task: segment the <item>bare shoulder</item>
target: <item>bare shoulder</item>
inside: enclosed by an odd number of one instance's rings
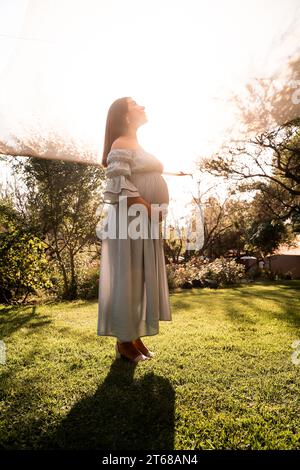
[[[119,137],[112,143],[111,148],[112,149],[126,149],[131,150],[137,148],[138,148],[136,142],[131,139],[124,137]]]

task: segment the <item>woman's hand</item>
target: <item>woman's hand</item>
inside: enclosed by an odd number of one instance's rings
[[[127,206],[129,207],[133,204],[139,203],[137,204],[142,204],[147,207],[148,217],[151,222],[151,204],[143,198],[141,197],[127,197]],[[162,212],[160,209],[159,214],[159,223],[162,222]]]
[[[134,204],[141,204],[147,207],[148,217],[151,217],[151,206],[146,200],[139,196],[140,197],[128,197],[127,195],[127,207],[129,207]]]
[[[151,221],[151,203],[150,205],[147,201],[148,217]],[[162,212],[163,211],[159,210],[158,215],[158,222],[161,223],[162,221]],[[157,212],[157,208],[154,208],[153,213],[153,218],[156,219],[155,212]]]

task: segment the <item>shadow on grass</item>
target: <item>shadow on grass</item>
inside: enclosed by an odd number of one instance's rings
[[[122,358],[114,361],[107,377],[92,396],[88,396],[76,403],[67,416],[63,419],[55,430],[45,435],[40,443],[39,448],[46,449],[89,449],[104,450],[108,449],[117,450],[174,450],[174,414],[175,392],[169,381],[152,373],[147,373],[140,379],[134,380],[134,370],[137,365]],[[143,367],[143,363],[138,363],[139,367]]]
[[[192,303],[201,302],[201,305],[207,309],[211,308],[212,312],[214,308],[214,302],[219,301],[218,308],[220,308],[220,301],[222,304],[222,309],[231,322],[253,325],[257,323],[257,319],[251,317],[245,308],[251,309],[256,313],[258,306],[258,301],[263,300],[271,301],[268,311],[264,311],[264,316],[277,319],[285,323],[290,327],[299,328],[300,324],[300,313],[299,309],[300,289],[300,280],[275,281],[262,280],[254,283],[231,286],[214,290],[216,294],[205,298],[206,289],[193,289],[181,292],[176,294],[184,294],[186,301],[179,297],[174,299],[173,304],[175,308],[181,309],[185,308],[189,309]],[[276,305],[276,309],[272,309],[272,303]]]
[[[267,300],[277,304],[277,310],[272,309],[272,304],[270,304],[270,310],[266,314],[270,317],[283,321],[288,325],[294,327],[299,328],[300,324],[299,297],[299,288],[293,286],[293,284],[280,284],[274,285],[274,289],[270,290],[271,285],[269,285],[264,289],[262,284],[259,291],[254,292],[247,289],[233,288],[231,294],[230,292],[227,301],[239,294],[246,304],[251,304],[255,310],[257,298]],[[278,311],[278,307],[279,305],[280,311]]]
[[[46,315],[36,314],[36,306],[31,306],[29,307],[5,307],[0,309],[0,338],[6,338],[10,336],[15,332],[21,328],[25,326],[31,329],[38,328],[42,327],[51,323],[52,321],[50,317]]]

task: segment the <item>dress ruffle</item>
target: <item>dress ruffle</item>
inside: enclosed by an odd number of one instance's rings
[[[103,202],[108,203],[115,204],[119,203],[119,196],[139,197],[140,193],[134,184],[130,180],[133,157],[132,150],[126,149],[114,149],[110,151],[107,160],[106,176],[107,180],[105,189],[103,193]]]
[[[139,197],[140,194],[136,187],[127,177],[123,175],[119,175],[108,179],[107,181],[106,188],[103,194],[103,201],[106,203],[112,203],[114,204],[119,202],[119,196]]]
[[[106,174],[107,178],[111,178],[111,177],[120,175],[129,176],[131,175],[132,155],[128,152],[133,152],[126,149],[119,150],[115,149],[109,153],[107,160],[107,165]]]

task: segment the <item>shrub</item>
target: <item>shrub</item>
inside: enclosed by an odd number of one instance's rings
[[[99,262],[95,263],[92,263],[85,271],[81,273],[78,283],[78,298],[90,300],[88,299],[94,299],[98,298],[99,279],[100,271],[99,266]]]
[[[176,288],[181,287],[187,282],[189,281],[188,276],[189,278],[188,272],[186,269],[184,264],[180,264],[171,262],[173,263],[171,263],[167,264],[166,267],[168,282],[169,287],[171,290]]]
[[[11,231],[7,231],[0,234],[0,302],[7,303],[12,303],[21,301],[25,302],[29,294],[34,293],[39,289],[48,289],[52,287],[52,283],[50,279],[51,274],[45,252],[46,245],[43,241],[33,234],[22,229],[12,229]]]
[[[290,271],[283,273],[279,271],[276,271],[266,270],[265,275],[264,277],[269,280],[275,281],[282,280],[292,280],[293,278],[292,272]]]
[[[245,275],[245,266],[233,260],[228,260],[222,257],[210,262],[206,259],[202,257],[193,257],[187,262],[183,264],[170,263],[167,267],[167,271],[169,287],[171,289],[179,287],[185,288],[196,287],[201,287],[208,286],[213,287],[229,285],[239,283]]]
[[[198,276],[200,280],[204,281],[208,279],[211,281],[215,281],[219,286],[223,286],[235,284],[241,281],[241,280],[245,275],[245,266],[239,263],[234,260],[229,260],[222,257],[216,259],[210,263],[202,267],[199,272]]]

